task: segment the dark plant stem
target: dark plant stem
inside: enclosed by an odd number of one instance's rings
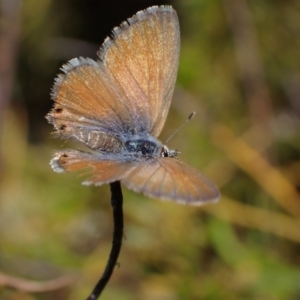
[[[90,296],[86,300],[94,300],[98,298],[102,292],[109,280],[113,272],[115,266],[117,262],[121,247],[122,243],[123,233],[123,208],[122,210],[123,199],[120,181],[117,181],[110,184],[111,194],[111,203],[113,210],[114,228],[112,246],[108,261],[105,269],[102,276],[96,285]]]

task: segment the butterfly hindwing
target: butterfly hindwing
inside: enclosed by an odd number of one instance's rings
[[[75,150],[67,150],[56,153],[54,157],[50,163],[54,171],[58,172],[62,172],[85,171],[84,175],[90,176],[82,184],[89,185],[100,185],[120,180],[136,167],[134,163],[124,161],[117,159],[112,155],[111,156],[97,155]]]
[[[216,201],[219,197],[219,192],[214,183],[197,170],[186,164],[174,158],[159,158],[159,159],[148,161],[139,165],[124,177],[122,181],[126,187],[136,192],[140,192],[150,197],[154,197],[164,199],[174,200],[179,202],[197,205],[210,201]]]

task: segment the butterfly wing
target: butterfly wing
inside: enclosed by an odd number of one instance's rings
[[[73,150],[67,150],[56,153],[50,164],[54,171],[59,172],[66,172],[87,170],[85,174],[92,175],[82,183],[88,185],[100,185],[120,180],[128,188],[136,192],[140,192],[150,197],[172,200],[183,203],[197,205],[217,201],[220,195],[218,190],[212,181],[207,178],[197,170],[182,162],[173,158],[163,158],[141,162],[124,161],[117,156],[111,155],[94,154]]]
[[[82,139],[78,136],[86,136],[91,131],[98,131],[106,140],[131,133],[144,132],[157,136],[163,127],[170,104],[174,88],[177,73],[179,50],[179,26],[176,13],[170,6],[161,6],[159,7],[152,7],[140,12],[113,30],[113,38],[107,38],[99,52],[100,61],[96,62],[90,59],[76,58],[68,62],[61,70],[66,74],[58,75],[53,88],[52,97],[55,102],[53,110],[47,115],[47,119],[54,125],[59,135],[64,138],[74,138],[84,143],[93,150],[93,141],[86,138]],[[102,150],[105,145],[98,145],[98,150]]]
[[[160,158],[160,159],[148,161],[139,165],[135,168],[122,179],[122,183],[128,188],[136,192],[140,192],[150,197],[173,200],[183,203],[195,205],[205,204],[204,203],[217,201],[220,195],[218,190],[212,181],[207,178],[197,170],[182,162],[173,158]]]
[[[85,175],[91,175],[91,177],[84,181],[83,184],[88,185],[100,185],[120,180],[136,167],[135,163],[118,160],[112,155],[108,156],[99,154],[92,154],[84,152],[73,150],[67,150],[56,153],[50,164],[53,170],[58,173],[65,172],[79,171],[86,170]]]
[[[169,6],[155,6],[139,12],[131,18],[122,23],[120,27],[113,30],[113,39],[108,38],[104,43],[98,54],[106,72],[114,85],[122,94],[123,100],[127,103],[137,119],[138,124],[134,125],[140,132],[144,129],[155,137],[159,135],[165,122],[174,90],[178,67],[180,46],[180,37],[179,24],[176,12]],[[144,123],[145,128],[140,128],[139,123]]]
[[[125,133],[126,129],[133,121],[134,117],[130,109],[127,104],[123,102],[120,95],[106,74],[100,67],[98,63],[90,59],[76,58],[64,65],[62,69],[65,73],[58,76],[53,87],[52,98],[55,102],[54,107],[47,117],[48,121],[53,124],[58,134],[64,138],[74,138],[82,142],[81,135],[85,136],[92,131],[96,131],[106,139]],[[85,144],[93,149],[92,140],[88,140]]]

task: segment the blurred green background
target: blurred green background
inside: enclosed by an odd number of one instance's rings
[[[28,0],[0,0],[0,272],[0,299],[32,300],[37,299],[85,299],[96,283],[106,263],[111,244],[113,227],[110,200],[109,186],[85,187],[80,184],[82,179],[72,174],[55,174],[48,165],[54,151],[73,146],[50,135],[53,129],[43,117],[53,105],[49,95],[54,79],[62,64],[73,57],[82,56],[96,59],[96,52],[111,29],[139,10],[155,4],[171,4],[178,12],[181,28],[181,54],[177,85],[172,106],[160,140],[164,141],[181,124],[192,111],[198,112],[193,120],[171,139],[169,146],[180,150],[182,160],[201,170],[217,183],[223,196],[218,204],[196,207],[191,207],[150,199],[124,189],[125,235],[118,266],[103,294],[103,299],[127,300],[136,299],[172,300],[185,299],[300,299],[300,138],[300,0],[190,0],[164,1]]]

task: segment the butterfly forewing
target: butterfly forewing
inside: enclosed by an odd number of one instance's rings
[[[197,205],[199,205],[209,201],[217,201],[219,197],[219,192],[213,182],[207,178],[197,170],[174,158],[162,158],[155,160],[146,162],[138,166],[129,173],[122,181],[128,188],[137,192],[141,192],[150,197],[154,197],[164,199],[171,199],[179,202]]]
[[[176,79],[178,66],[180,43],[179,25],[176,13],[171,7],[154,7],[143,11],[139,12],[133,17],[122,23],[120,27],[114,29],[114,36],[113,40],[107,39],[98,54],[104,66],[106,72],[109,76],[114,85],[120,93],[120,97],[126,102],[136,119],[134,127],[139,131],[145,130],[154,136],[157,137],[161,131],[165,121],[168,112],[172,97]]]
[[[54,86],[52,96],[55,102],[54,108],[48,115],[48,120],[53,123],[59,134],[65,137],[71,137],[77,131],[84,129],[93,130],[93,129],[114,134],[124,132],[127,124],[131,124],[133,120],[129,110],[123,105],[118,105],[122,101],[118,98],[118,94],[109,80],[107,76],[101,69],[97,63],[89,59],[85,59],[81,58],[72,60],[62,68],[66,74],[58,77]]]

